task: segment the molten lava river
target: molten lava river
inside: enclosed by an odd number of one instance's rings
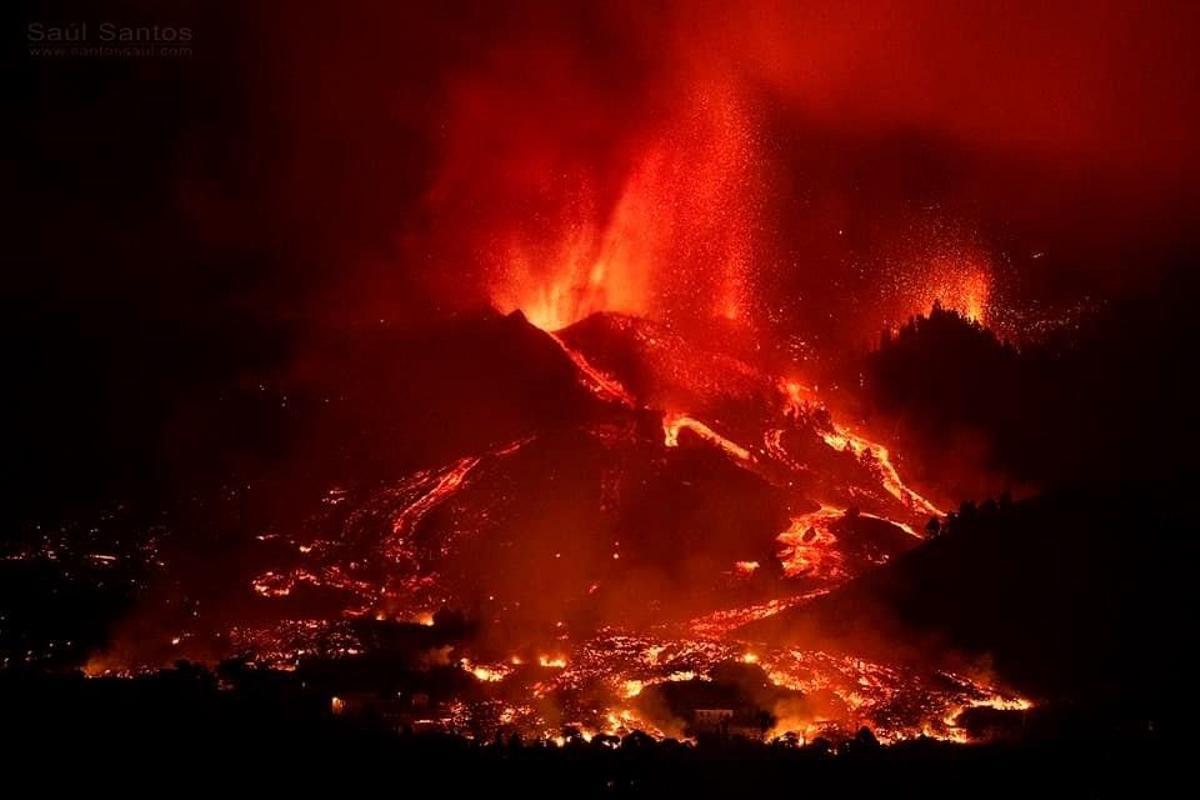
[[[130,674],[184,657],[213,663],[233,658],[250,670],[287,672],[326,692],[332,714],[377,713],[399,724],[489,739],[500,732],[547,739],[645,732],[655,737],[702,735],[707,709],[755,738],[849,737],[866,725],[884,742],[920,736],[966,741],[971,737],[959,717],[969,708],[1023,709],[1029,702],[997,685],[985,674],[870,660],[814,642],[807,648],[753,640],[745,626],[800,606],[920,545],[927,522],[943,512],[902,477],[898,458],[853,421],[831,412],[817,391],[792,376],[771,375],[724,351],[698,349],[672,330],[638,317],[600,313],[550,334],[514,314],[481,322],[483,338],[529,349],[524,361],[539,375],[559,375],[563,412],[555,421],[387,480],[325,486],[295,519],[254,532],[250,572],[237,581],[247,599],[236,614],[203,610],[173,624],[157,648],[130,633],[91,660],[89,674]]]

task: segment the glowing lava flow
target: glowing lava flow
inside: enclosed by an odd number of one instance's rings
[[[393,538],[386,549],[395,561],[405,556],[404,544],[427,514],[462,487],[470,474],[479,464],[482,459],[476,456],[462,458],[453,464],[440,470],[429,470],[418,473],[410,480],[415,482],[417,491],[422,493],[394,517],[392,525]]]
[[[787,577],[805,576],[826,581],[839,581],[848,577],[844,557],[837,547],[837,537],[831,527],[832,523],[842,518],[844,511],[823,505],[819,510],[793,518],[789,528],[778,536],[778,542],[786,548],[779,555]]]
[[[347,516],[343,524],[343,536],[347,540],[378,536],[376,553],[391,564],[398,577],[391,586],[360,577],[354,562],[328,559],[327,555],[336,549],[332,541],[320,539],[296,545],[305,563],[286,570],[268,570],[251,580],[251,588],[260,596],[270,598],[287,597],[300,585],[342,590],[358,598],[360,604],[343,610],[345,616],[361,616],[372,612],[381,618],[406,619],[432,625],[432,618],[420,608],[429,608],[430,600],[422,589],[428,582],[421,545],[416,541],[422,522],[432,512],[467,486],[477,468],[487,460],[511,455],[532,440],[528,438],[514,441],[476,456],[466,456],[444,466],[421,470],[380,491]],[[380,609],[396,606],[399,601],[404,606],[394,613]],[[330,494],[341,499],[340,489]],[[420,606],[413,607],[420,596]]]
[[[842,427],[836,425],[834,431],[822,433],[822,438],[830,447],[840,450],[849,450],[860,459],[868,459],[877,467],[883,487],[904,505],[916,511],[935,516],[941,516],[945,513],[928,500],[904,484],[890,459],[890,454],[887,448],[850,432]]]
[[[741,462],[749,463],[753,461],[753,455],[746,449],[717,433],[703,423],[684,414],[672,413],[666,413],[663,418],[664,444],[668,447],[677,447],[679,432],[685,428],[690,430],[701,438],[719,447],[732,457]]]
[[[945,515],[943,511],[903,482],[891,461],[891,454],[887,448],[862,436],[835,422],[830,415],[828,419],[829,429],[820,431],[821,437],[829,447],[841,451],[849,451],[862,461],[869,461],[878,473],[883,487],[906,507],[916,512],[939,517]],[[786,398],[786,414],[797,418],[807,407],[819,405],[811,398],[811,390],[796,381],[782,380],[779,385]]]
[[[476,729],[479,714],[491,719],[499,727],[561,744],[565,729],[573,729],[587,739],[598,734],[623,735],[638,729],[657,738],[693,736],[688,712],[678,716],[663,705],[661,689],[670,684],[689,684],[693,687],[727,679],[729,667],[766,689],[759,702],[761,711],[769,712],[773,727],[749,735],[771,739],[789,733],[809,742],[818,735],[843,740],[866,724],[885,743],[921,736],[964,742],[971,738],[961,724],[962,711],[984,707],[1019,713],[1033,706],[1026,698],[998,691],[989,681],[943,671],[921,671],[818,650],[773,648],[729,639],[641,635],[609,630],[575,645],[570,658],[548,675],[544,668],[515,659],[509,664],[479,664],[464,658],[459,665],[477,679],[482,700],[458,703],[446,727],[466,733]],[[532,702],[516,700],[518,686],[532,694]]]
[[[584,383],[591,392],[602,399],[632,408],[637,406],[635,398],[619,381],[592,366],[582,354],[567,345],[555,332],[546,331],[554,342],[555,341],[580,372]]]
[[[809,592],[788,597],[772,599],[766,602],[744,607],[719,610],[691,620],[685,625],[689,631],[696,635],[708,638],[720,638],[745,625],[774,616],[788,609],[826,594],[831,590],[823,588]]]

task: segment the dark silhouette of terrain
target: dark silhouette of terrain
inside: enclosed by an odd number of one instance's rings
[[[933,797],[1016,792],[1032,786],[1073,796],[1114,796],[1131,780],[1144,793],[1163,789],[1176,753],[1158,732],[1144,731],[1063,741],[1040,739],[969,747],[919,739],[883,748],[867,728],[847,740],[782,741],[764,744],[734,737],[702,737],[696,746],[671,739],[657,741],[641,732],[585,739],[568,729],[562,746],[505,735],[474,740],[441,734],[391,729],[383,718],[335,715],[326,696],[292,675],[273,673],[247,675],[229,667],[215,674],[183,662],[156,675],[124,680],[6,673],[0,676],[0,700],[5,706],[5,754],[10,776],[43,775],[57,768],[56,783],[162,788],[164,781],[186,781],[189,787],[267,781],[273,790],[335,782],[340,788],[361,781],[384,781],[404,792],[427,788],[448,796],[509,791],[525,796],[670,796],[725,797],[760,792],[863,794]]]
[[[1110,711],[1106,725],[1182,723],[1195,702],[1179,692],[1187,656],[1198,644],[1191,613],[1190,571],[1198,553],[1189,511],[1177,502],[1189,489],[1181,484],[1147,486],[1124,484],[1057,492],[1020,502],[965,503],[936,530],[936,538],[809,605],[744,628],[747,637],[794,643],[814,642],[859,653],[905,654],[918,662],[935,653],[951,654],[947,663],[989,664],[1002,679],[1043,701]]]
[[[1007,491],[983,502],[967,501],[945,519],[928,525],[932,540],[813,603],[743,629],[747,637],[843,648],[851,652],[900,654],[924,662],[937,652],[942,663],[983,667],[1042,702],[1054,703],[1096,726],[1168,726],[1182,733],[1197,704],[1180,688],[1187,656],[1197,646],[1189,572],[1196,559],[1195,523],[1186,499],[1195,493],[1197,437],[1187,365],[1196,357],[1195,280],[1177,274],[1161,295],[1113,303],[1075,329],[1020,347],[1001,341],[992,332],[940,306],[884,337],[865,363],[867,403],[895,423],[903,454],[946,485],[970,486],[962,471],[964,443],[980,444],[981,465],[1029,497],[1014,503]]]
[[[1115,302],[1073,328],[1060,330],[1046,339],[1018,347],[1000,340],[992,332],[936,305],[929,315],[913,318],[896,333],[884,332],[879,348],[867,358],[864,368],[868,406],[896,422],[905,453],[923,454],[928,469],[953,484],[964,444],[982,445],[982,465],[1010,479],[1043,488],[1089,481],[1160,478],[1196,471],[1193,456],[1197,443],[1189,366],[1200,338],[1193,301],[1200,295],[1191,276],[1179,270],[1159,293]]]

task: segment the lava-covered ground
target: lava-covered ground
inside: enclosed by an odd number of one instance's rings
[[[330,386],[308,383],[304,372],[282,379],[280,416],[290,416],[305,440],[265,478],[191,501],[205,515],[233,514],[208,551],[194,521],[156,561],[132,607],[110,622],[109,635],[86,658],[88,675],[130,676],[186,658],[210,664],[235,658],[249,668],[297,673],[326,690],[337,713],[386,713],[427,726],[485,738],[502,729],[550,739],[571,728],[591,734],[644,730],[663,737],[697,734],[696,709],[717,705],[735,712],[757,736],[849,736],[865,724],[889,741],[921,735],[966,740],[959,714],[976,707],[1021,711],[1031,704],[976,664],[865,658],[844,647],[827,652],[820,640],[779,644],[743,633],[743,626],[804,605],[919,545],[939,508],[903,480],[891,452],[824,406],[818,393],[793,376],[771,374],[728,351],[697,348],[668,328],[634,317],[598,314],[556,334],[540,331],[518,314],[472,317],[336,356],[345,363]],[[127,560],[117,542],[100,542],[101,559]]]

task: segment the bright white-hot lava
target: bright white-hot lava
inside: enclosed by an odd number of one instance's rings
[[[751,462],[753,457],[749,450],[722,436],[702,422],[684,414],[674,413],[668,413],[663,415],[664,444],[668,447],[678,447],[680,430],[688,429],[704,440],[718,447],[735,459],[742,462]]]

